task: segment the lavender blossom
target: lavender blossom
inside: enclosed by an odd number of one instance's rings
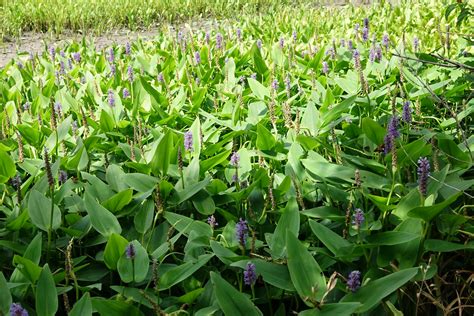
[[[65,75],[65,67],[64,62],[62,59],[60,62],[60,69],[59,73],[62,75]]]
[[[348,287],[350,291],[355,292],[360,288],[361,284],[361,272],[356,270],[351,272],[350,273],[347,280],[347,287]]]
[[[413,39],[413,47],[415,52],[417,52],[419,48],[419,41],[418,37],[415,36]]]
[[[125,46],[125,51],[126,55],[130,55],[131,53],[131,45],[128,41]]]
[[[287,91],[288,94],[290,94],[291,86],[291,80],[289,75],[288,74],[285,78],[285,87]]]
[[[55,102],[54,106],[54,110],[59,116],[62,112],[62,104],[59,102]]]
[[[376,57],[376,51],[374,47],[371,47],[370,51],[369,52],[369,59],[372,64],[375,61]]]
[[[11,304],[9,312],[10,312],[10,316],[27,316],[29,315],[26,309],[25,309],[18,303],[15,303]]]
[[[386,48],[384,49],[388,49],[390,44],[390,40],[388,34],[386,33],[384,33],[382,40],[382,45]]]
[[[70,58],[68,58],[68,67],[71,71],[73,67],[72,64],[72,59]]]
[[[345,47],[346,43],[345,39],[340,39],[340,45],[341,47]]]
[[[129,97],[130,97],[130,93],[128,89],[126,88],[124,88],[123,91],[123,98],[125,99]]]
[[[113,64],[114,63],[115,57],[113,48],[111,48],[109,49],[108,60],[110,64]]]
[[[21,187],[22,181],[20,176],[18,175],[17,175],[11,179],[11,184],[15,189],[19,189]]]
[[[354,31],[357,33],[358,32],[360,28],[360,24],[358,23],[357,22],[354,26]]]
[[[115,64],[111,64],[110,69],[110,77],[111,77],[115,76],[116,72],[116,66]]]
[[[159,73],[157,78],[158,82],[163,83],[164,83],[164,76],[162,72]]]
[[[369,29],[369,20],[366,16],[366,18],[364,18],[363,22],[365,23],[363,23],[365,28]]]
[[[402,120],[408,124],[410,124],[412,119],[412,110],[410,106],[410,101],[405,101],[404,104],[402,114]]]
[[[282,36],[279,40],[279,45],[282,50],[284,47],[284,39]]]
[[[65,58],[65,54],[63,50],[60,51],[60,56],[64,58]]]
[[[50,56],[52,61],[54,62],[55,58],[55,47],[53,46],[52,45],[49,49]]]
[[[238,184],[239,183],[239,179],[237,171],[236,173],[234,173],[232,177],[231,182],[232,183]]]
[[[279,84],[277,79],[274,79],[272,83],[272,88],[274,91],[278,90]]]
[[[362,38],[365,43],[368,40],[369,36],[369,29],[365,27],[364,27],[362,31]]]
[[[257,77],[256,73],[252,73],[250,76],[250,78],[254,79],[255,81]]]
[[[66,183],[66,182],[68,178],[67,172],[63,170],[60,170],[58,176],[58,180],[59,184],[63,184]]]
[[[221,33],[217,33],[216,38],[216,45],[217,49],[222,49],[223,45],[223,37]]]
[[[134,81],[134,77],[133,68],[130,64],[127,69],[128,79],[131,83],[132,82]]]
[[[23,108],[26,112],[27,111],[29,110],[31,105],[29,104],[31,103],[27,102],[23,104]]]
[[[241,41],[242,37],[242,30],[239,28],[237,28],[236,33],[238,41]]]
[[[256,42],[256,44],[259,50],[263,49],[262,48],[262,40],[260,39],[259,38]]]
[[[210,33],[208,30],[205,34],[205,41],[208,45],[210,42]]]
[[[177,36],[177,40],[180,45],[182,43],[184,39],[184,35],[182,31],[178,31]]]
[[[239,222],[236,225],[236,238],[238,239],[239,243],[242,247],[245,247],[246,243],[246,240],[248,236],[248,226],[247,221],[240,218]]]
[[[71,125],[73,133],[76,134],[78,129],[78,124],[76,120],[74,120]]]
[[[358,207],[355,211],[354,216],[353,214],[353,219],[352,223],[356,226],[356,229],[360,229],[365,220],[364,212],[359,208]]]
[[[297,40],[297,34],[296,30],[293,30],[292,35],[294,41],[296,42]]]
[[[353,50],[354,49],[353,45],[353,41],[351,40],[349,40],[347,44],[347,46],[349,50]]]
[[[384,149],[384,153],[387,154],[391,151],[392,147],[396,144],[394,144],[395,139],[399,137],[400,134],[398,130],[399,121],[398,117],[395,115],[391,117],[387,126],[387,131],[386,135],[384,139],[385,145]]]
[[[322,64],[322,69],[323,73],[327,75],[329,72],[329,67],[327,62],[325,61],[323,61]]]
[[[329,47],[331,48],[327,49],[325,53],[327,57],[329,55],[331,59],[335,59],[336,55],[335,56],[335,51],[333,47]]]
[[[251,286],[255,283],[257,279],[256,268],[255,264],[248,262],[246,267],[244,271],[244,283],[247,285]]]
[[[191,131],[187,131],[184,135],[184,147],[186,151],[192,151],[193,149],[193,135]]]
[[[201,57],[199,52],[197,50],[194,55],[196,64],[200,64],[201,62]]]
[[[427,193],[427,189],[428,179],[430,175],[430,165],[429,160],[425,157],[421,157],[418,161],[418,167],[417,171],[418,177],[419,190],[422,196],[426,197]]]
[[[375,49],[375,59],[376,61],[380,61],[382,58],[382,49],[380,45],[378,43]]]
[[[213,229],[218,226],[218,224],[214,216],[215,215],[212,215],[208,217],[207,222],[211,227]]]
[[[125,254],[128,259],[134,259],[136,255],[136,252],[133,244],[131,243],[129,243],[126,248],[125,250]]]
[[[23,69],[24,67],[23,63],[21,61],[17,61],[17,66],[19,69]]]
[[[239,166],[240,158],[239,154],[238,153],[234,151],[230,159],[230,164],[235,167],[237,168]]]
[[[72,54],[72,56],[74,60],[76,63],[80,63],[81,59],[81,55],[80,52],[76,52]]]
[[[109,89],[108,92],[108,103],[110,107],[114,107],[115,105],[115,98],[114,93],[112,89]]]

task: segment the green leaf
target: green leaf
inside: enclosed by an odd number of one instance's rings
[[[155,204],[154,206],[154,201],[150,200],[146,200],[139,208],[134,217],[134,222],[135,228],[139,233],[143,234],[150,229],[151,226],[153,222],[154,212]]]
[[[374,144],[379,145],[383,143],[385,134],[386,134],[386,130],[382,127],[376,122],[370,118],[366,117],[365,116],[362,120],[362,128],[363,132]]]
[[[104,251],[104,261],[108,268],[113,270],[117,270],[117,263],[119,259],[124,252],[128,242],[125,238],[117,234],[112,233],[109,238]]]
[[[388,231],[380,233],[369,236],[366,238],[368,243],[374,245],[395,245],[404,243],[409,242],[419,237],[419,235],[417,234],[407,232],[397,231]]]
[[[69,312],[69,316],[92,316],[92,305],[89,293],[85,293],[81,298],[80,300],[75,303],[70,313]]]
[[[15,164],[9,154],[8,154],[2,150],[0,150],[0,183],[4,183],[8,181],[10,178],[15,176],[16,172]]]
[[[3,272],[0,271],[0,314],[2,314],[7,315],[9,312],[10,306],[12,303],[12,296],[11,296],[7,281],[4,276]]]
[[[36,312],[38,316],[55,316],[58,309],[58,296],[53,276],[47,263],[43,268],[38,281],[36,292]]]
[[[90,217],[93,228],[103,236],[108,237],[114,233],[119,235],[122,231],[120,224],[115,216],[105,208],[98,203],[90,194],[87,190],[84,197],[84,202],[86,210]]]
[[[328,304],[323,304],[320,308],[316,308],[311,310],[306,310],[297,314],[300,316],[331,316],[335,315],[340,316],[351,316],[355,311],[361,304],[359,303],[330,303]]]
[[[420,218],[426,221],[426,222],[430,221],[434,218],[447,207],[455,201],[456,201],[458,197],[463,193],[461,192],[457,192],[459,193],[453,195],[447,199],[440,203],[429,206],[417,207],[411,210],[408,214],[409,217]]]
[[[124,250],[118,261],[117,265],[117,269],[119,273],[120,277],[122,281],[127,283],[134,282],[142,282],[146,277],[148,273],[150,262],[148,254],[146,250],[138,241],[135,240],[130,243],[134,245],[135,253],[135,258],[127,258]]]
[[[443,240],[428,239],[424,243],[424,251],[426,252],[430,251],[435,252],[449,252],[463,250],[474,250],[474,242],[469,242],[465,244],[463,244],[455,243]]]
[[[265,95],[267,97],[270,97],[270,93],[269,89],[265,87],[259,82],[252,78],[247,78],[249,85],[249,86],[253,93],[258,99],[263,100],[265,99]]]
[[[154,175],[159,175],[159,174],[163,175],[163,176],[167,174],[170,161],[171,152],[170,148],[173,148],[173,134],[170,129],[161,139],[157,147],[154,155],[150,164],[150,166]]]
[[[212,271],[210,274],[212,285],[213,283],[214,291],[218,304],[225,315],[245,316],[258,315],[263,315],[261,311],[256,307],[248,297],[241,293],[237,290],[230,284],[226,281],[218,274]]]
[[[299,209],[297,203],[296,198],[292,197],[288,202],[285,208],[283,211],[273,235],[272,241],[270,245],[271,252],[272,258],[280,258],[286,254],[286,237],[287,231],[291,231],[295,235],[299,235],[300,223]]]
[[[192,197],[192,202],[194,206],[197,210],[198,212],[204,215],[210,215],[214,213],[215,211],[215,204],[213,198],[204,190],[202,190]]]
[[[136,307],[127,302],[114,299],[109,300],[104,298],[95,297],[91,299],[93,310],[98,312],[102,316],[140,316],[144,314]]]
[[[159,288],[160,290],[164,290],[169,288],[181,282],[189,277],[208,262],[215,254],[206,254],[200,256],[196,262],[189,261],[181,265],[175,267],[168,270],[160,277]]]
[[[42,269],[35,263],[32,260],[16,255],[13,258],[13,263],[16,264],[16,267],[21,273],[31,284],[35,284],[38,279],[40,276]]]
[[[264,281],[276,287],[290,292],[294,292],[295,290],[294,286],[293,286],[287,266],[285,265],[269,262],[259,259],[252,259],[250,260],[246,259],[230,264],[232,266],[237,266],[245,270],[247,263],[251,262],[255,264],[256,268],[256,273],[262,276]]]
[[[337,250],[348,247],[352,244],[346,240],[339,235],[320,223],[310,219],[309,223],[311,228],[313,232],[320,241],[336,256],[338,256],[339,251]]]
[[[397,290],[401,287],[416,275],[418,271],[418,267],[406,269],[391,274],[373,281],[359,288],[357,292],[348,294],[341,299],[341,302],[359,302],[363,304],[355,312],[360,313],[367,312],[381,302],[386,297]]]
[[[40,229],[48,232],[50,228],[54,230],[58,229],[61,224],[61,213],[57,205],[53,205],[52,223],[52,227],[51,224],[51,199],[48,198],[43,194],[38,191],[33,189],[30,193],[28,201],[28,213],[33,224]]]
[[[257,149],[265,151],[270,150],[275,146],[276,142],[276,141],[273,135],[264,125],[258,123],[257,128],[257,139],[256,143]]]
[[[102,203],[103,206],[113,213],[120,211],[124,207],[130,203],[132,199],[133,191],[132,189],[127,189],[125,190],[120,192],[111,197]]]
[[[137,191],[142,193],[147,192],[153,190],[158,182],[159,182],[157,178],[145,174],[137,173],[127,173],[122,179],[126,185],[127,185]]]
[[[291,279],[295,288],[303,301],[309,306],[313,307],[313,304],[307,299],[309,298],[320,301],[326,291],[326,283],[325,278],[319,265],[314,258],[292,232],[288,231],[287,233],[286,242],[288,257],[287,261]]]

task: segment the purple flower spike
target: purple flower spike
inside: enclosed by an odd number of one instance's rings
[[[74,60],[76,63],[80,63],[81,59],[81,55],[80,52],[75,52],[74,54],[73,52],[73,56],[72,54]]]
[[[368,29],[369,27],[369,20],[366,16],[366,18],[364,18],[364,27]]]
[[[210,33],[208,30],[205,34],[205,41],[208,45],[210,42]]]
[[[12,303],[10,307],[10,316],[27,316],[29,315],[26,309],[25,309],[20,305],[22,304],[16,303]]]
[[[350,273],[347,280],[347,287],[348,287],[350,291],[355,292],[360,288],[361,284],[361,272],[356,270],[351,272]]]
[[[58,181],[61,185],[62,184],[66,183],[68,176],[66,171],[62,170],[60,170],[59,173],[58,177]]]
[[[242,30],[239,28],[237,28],[236,32],[237,38],[240,42],[242,38]]]
[[[378,43],[375,49],[375,59],[376,61],[380,61],[382,58],[382,49],[380,45]]]
[[[387,126],[387,133],[384,140],[385,140],[385,145],[384,152],[385,154],[389,153],[394,145],[394,143],[395,139],[399,137],[400,134],[398,130],[399,120],[397,116],[396,115],[391,117],[389,122]]]
[[[230,164],[235,167],[238,167],[240,159],[240,157],[238,153],[237,152],[233,152],[233,153],[230,159]]]
[[[131,53],[131,45],[128,41],[125,46],[125,51],[126,55],[130,55]]]
[[[49,50],[50,56],[52,61],[56,60],[55,59],[55,47],[53,46],[51,46]]]
[[[384,49],[388,49],[390,44],[390,40],[388,34],[386,33],[384,33],[382,40],[382,45],[386,48]]]
[[[282,36],[279,41],[279,45],[282,50],[284,47],[284,39]]]
[[[110,48],[109,51],[108,56],[108,60],[110,64],[114,63],[115,57],[113,48]]]
[[[214,216],[215,215],[212,215],[208,217],[207,221],[208,223],[211,227],[213,229],[218,226],[218,224]]]
[[[125,254],[128,259],[134,259],[136,255],[136,252],[133,244],[131,243],[129,243],[126,248],[125,250]]]
[[[404,103],[402,115],[402,120],[407,123],[410,124],[412,119],[412,110],[410,106],[410,101],[408,101],[404,102]]]
[[[158,82],[163,83],[164,83],[164,76],[162,72],[161,71],[158,75],[157,80],[158,78]]]
[[[131,65],[129,65],[127,70],[128,78],[129,81],[132,82],[134,81],[134,77],[133,68]]]
[[[279,84],[277,79],[274,79],[272,83],[272,89],[276,91],[277,89],[278,91]]]
[[[114,107],[115,105],[115,98],[114,93],[112,89],[109,89],[108,92],[108,103],[110,107]]]
[[[325,61],[323,61],[322,64],[322,69],[323,73],[327,75],[329,72],[329,67],[327,62]]]
[[[293,39],[296,43],[297,39],[297,33],[295,29],[292,34]]]
[[[257,279],[256,268],[255,264],[249,262],[246,267],[244,271],[244,282],[245,284],[250,286],[254,284],[255,283]]]
[[[418,51],[419,47],[419,41],[418,37],[415,36],[413,39],[413,47],[415,52]]]
[[[240,218],[239,222],[236,225],[236,237],[242,247],[245,247],[246,243],[246,240],[248,236],[248,226],[247,221]]]
[[[197,50],[194,55],[196,64],[200,64],[201,62],[201,57],[199,52]]]
[[[193,147],[193,135],[191,131],[187,131],[184,135],[184,147],[186,151],[192,151]]]
[[[223,45],[223,37],[221,33],[218,33],[216,36],[216,45],[217,49],[222,49]]]
[[[349,40],[347,44],[347,46],[349,50],[353,50],[354,46],[353,48],[353,41],[351,40]]]
[[[260,39],[259,38],[256,42],[256,44],[259,50],[263,49],[262,48],[262,40]]]
[[[362,31],[362,38],[365,43],[368,40],[369,36],[369,29],[365,27],[364,27]]]
[[[340,41],[340,45],[341,47],[345,47],[346,43],[345,39],[341,39]]]
[[[430,165],[429,160],[425,157],[421,157],[418,161],[418,171],[417,169],[418,178],[419,190],[423,197],[426,197],[427,193],[427,189],[428,179],[430,175]]]
[[[369,54],[369,59],[372,64],[375,61],[376,57],[376,51],[374,47],[371,47]]]
[[[358,32],[360,28],[360,24],[358,23],[357,22],[354,26],[354,29],[356,33]]]
[[[123,98],[125,99],[129,97],[130,97],[130,93],[128,89],[126,88],[124,88],[123,91]]]
[[[358,230],[361,227],[365,220],[364,212],[359,208],[357,209],[356,209],[354,214],[353,217],[353,222],[352,222],[356,227]]]

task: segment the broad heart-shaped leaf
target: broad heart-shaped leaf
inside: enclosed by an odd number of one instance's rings
[[[230,284],[226,281],[218,274],[212,271],[210,274],[212,284],[213,284],[215,296],[220,307],[224,314],[225,315],[246,316],[259,315],[263,315],[262,313],[252,302],[245,294],[241,293]]]
[[[151,200],[146,200],[143,204],[139,205],[138,210],[135,214],[134,219],[134,224],[135,228],[139,233],[143,234],[152,226],[154,214],[154,208],[155,206],[153,201]]]
[[[368,283],[357,290],[357,292],[348,294],[341,299],[341,302],[359,302],[363,304],[355,312],[362,313],[368,311],[381,302],[384,298],[397,290],[415,276],[418,271],[418,267],[416,267],[399,271],[386,276]]]
[[[156,185],[159,181],[158,178],[144,174],[138,173],[129,173],[125,175],[124,175],[122,179],[124,183],[130,187],[131,188],[137,191],[142,193],[150,191],[154,189]]]
[[[0,314],[5,315],[9,314],[9,309],[12,302],[12,297],[10,291],[8,287],[7,281],[4,276],[3,272],[0,271]]]
[[[270,97],[270,93],[269,89],[265,87],[259,82],[252,78],[248,78],[247,81],[248,79],[249,86],[253,93],[258,99],[263,100],[264,100],[265,96]]]
[[[47,232],[51,226],[54,231],[61,226],[61,213],[58,206],[54,205],[52,215],[52,227],[51,224],[51,200],[42,194],[38,191],[33,189],[30,193],[28,201],[28,212],[31,220],[36,227]]]
[[[362,120],[362,129],[367,138],[371,140],[374,144],[379,145],[383,143],[384,137],[387,131],[376,122],[370,118],[366,117],[365,116]]]
[[[120,234],[122,230],[121,226],[117,219],[112,213],[102,206],[86,191],[84,199],[86,210],[90,217],[93,228],[98,232],[105,237],[109,237],[112,233]]]
[[[53,276],[47,263],[43,268],[39,278],[36,290],[36,312],[38,316],[55,316],[58,309],[58,296]]]
[[[160,174],[166,176],[170,162],[171,149],[173,146],[173,134],[171,130],[168,130],[165,135],[161,138],[160,142],[159,142],[151,162],[150,166],[154,175],[157,176]]]
[[[87,291],[81,298],[80,300],[75,303],[72,309],[69,314],[69,316],[92,316],[92,305],[90,297],[90,295]]]
[[[17,264],[16,268],[30,283],[35,284],[38,279],[40,276],[42,270],[41,270],[40,266],[29,259],[16,255],[13,258],[13,264]],[[13,275],[12,278],[13,280]]]
[[[121,210],[123,207],[130,203],[132,199],[133,191],[132,189],[126,189],[116,194],[102,203],[103,206],[109,210],[114,213]]]
[[[9,180],[8,179],[16,175],[16,170],[14,162],[12,158],[7,153],[2,150],[0,150],[0,183],[4,183]]]
[[[319,265],[311,254],[291,231],[287,231],[286,242],[288,257],[288,267],[293,284],[298,293],[301,298],[308,306],[313,307],[313,304],[308,299],[320,301],[326,290],[326,280]]]
[[[213,233],[211,227],[207,224],[201,221],[194,220],[188,217],[178,214],[166,211],[163,216],[169,223],[173,227],[180,232],[188,236],[191,231],[196,231],[198,234],[211,237]]]
[[[275,146],[276,141],[274,137],[270,131],[263,125],[258,123],[257,128],[257,139],[256,143],[257,149],[265,151],[270,150]]]
[[[135,253],[135,258],[127,258],[124,250],[118,261],[117,267],[120,277],[122,281],[127,283],[134,282],[139,282],[143,281],[146,277],[148,273],[150,262],[148,254],[146,250],[138,241],[135,240],[130,243],[134,245]]]
[[[340,316],[351,316],[355,311],[361,304],[359,303],[344,303],[338,302],[340,303],[331,303],[322,305],[320,308],[315,308],[310,310],[306,310],[297,314],[300,316],[331,316],[335,315]]]
[[[338,256],[338,250],[351,245],[351,243],[346,240],[339,235],[320,223],[310,219],[309,223],[311,228],[313,232],[320,241],[336,256]]]
[[[128,242],[125,238],[118,234],[112,233],[109,238],[106,246],[104,252],[104,261],[108,268],[113,270],[117,270],[117,262],[124,252]]]
[[[160,290],[164,290],[169,288],[179,283],[189,277],[200,268],[206,264],[215,254],[205,254],[200,256],[196,262],[190,261],[166,271],[160,278],[159,287]]]
[[[449,198],[440,203],[430,206],[417,207],[411,210],[408,214],[409,217],[420,218],[426,221],[426,222],[430,221],[434,218],[447,207],[455,201],[462,193],[463,192],[457,192],[459,193],[453,195]]]
[[[288,202],[285,208],[283,211],[273,235],[272,241],[270,245],[271,252],[272,258],[280,258],[285,255],[286,249],[286,232],[289,231],[296,235],[299,235],[300,223],[300,219],[299,210],[296,198],[292,197]]]

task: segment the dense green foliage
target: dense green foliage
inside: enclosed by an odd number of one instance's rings
[[[87,41],[49,49],[39,56],[22,54],[0,71],[0,119],[2,123],[0,146],[0,314],[8,314],[12,303],[19,303],[33,315],[149,315],[153,314],[240,315],[344,315],[359,314],[382,315],[447,314],[465,310],[472,304],[473,196],[473,58],[466,24],[456,23],[459,7],[445,13],[440,3],[409,3],[399,6],[377,5],[362,8],[288,9],[269,16],[244,16],[238,27],[160,34],[154,42],[123,43],[99,52]]]

